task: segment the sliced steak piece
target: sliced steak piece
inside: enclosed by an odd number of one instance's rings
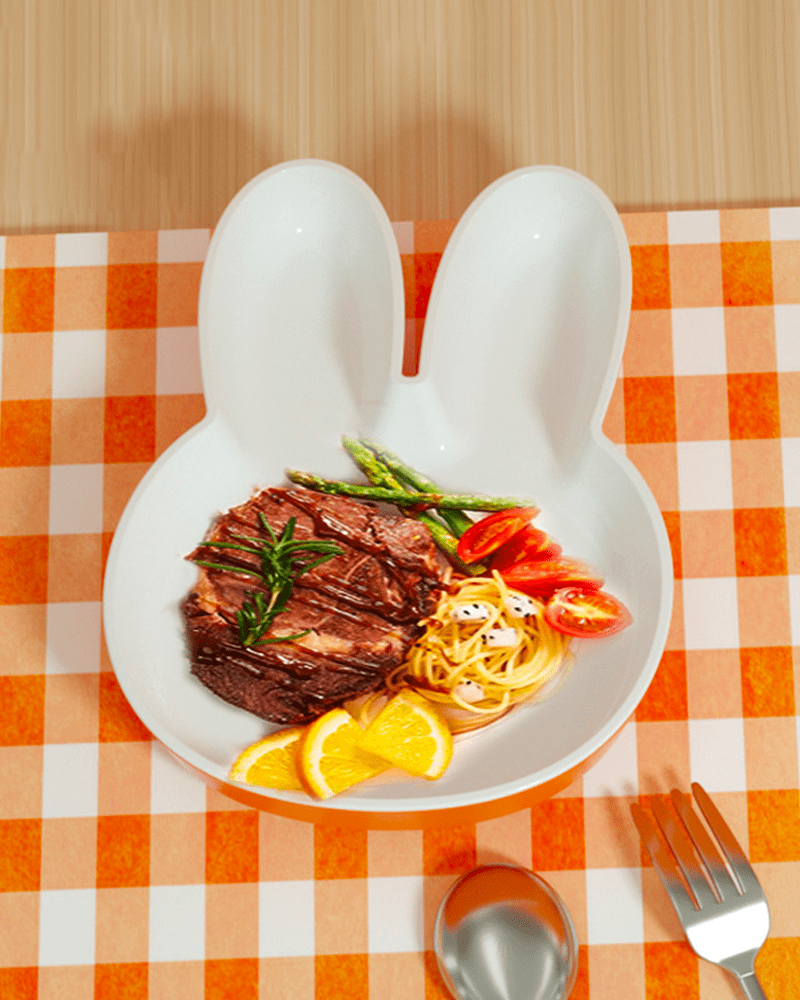
[[[388,674],[402,663],[410,647],[423,631],[419,622],[434,610],[443,582],[441,564],[426,526],[400,515],[384,515],[372,504],[297,488],[271,488],[219,517],[204,540],[187,558],[259,570],[259,559],[250,553],[204,544],[209,541],[235,541],[237,536],[268,539],[259,517],[260,511],[278,536],[292,516],[296,518],[295,539],[319,538],[334,541],[344,552],[297,579],[286,611],[276,618],[268,637],[288,636],[311,628],[309,635],[293,641],[244,647],[239,640],[236,613],[252,591],[264,589],[257,576],[199,566],[198,582],[182,604],[193,674],[216,695],[269,721],[281,724],[305,723],[350,699],[380,688]]]

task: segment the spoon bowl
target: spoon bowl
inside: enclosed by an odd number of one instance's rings
[[[460,878],[449,890],[439,907],[434,930],[434,946],[440,971],[450,991],[460,1000],[564,1000],[573,988],[577,974],[578,946],[574,926],[562,899],[544,880],[529,870],[512,865],[495,864],[477,867]]]

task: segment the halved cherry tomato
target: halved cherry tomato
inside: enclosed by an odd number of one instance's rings
[[[491,568],[501,572],[518,562],[544,560],[550,561],[559,558],[563,549],[544,532],[529,524],[496,550],[491,561]]]
[[[466,563],[479,562],[497,549],[525,527],[540,511],[536,508],[514,508],[492,513],[473,524],[459,539],[457,550],[459,557]]]
[[[611,595],[601,590],[589,591],[578,588],[571,587],[558,590],[549,600],[545,608],[545,618],[553,628],[567,635],[579,637],[590,637],[609,636],[622,630],[631,623],[631,615],[622,603]]]
[[[557,590],[568,587],[575,587],[590,591],[599,590],[603,583],[603,578],[594,570],[577,560],[565,558],[558,558],[553,560],[538,560],[515,563],[507,569],[501,572],[501,576],[510,587],[532,596],[549,597]]]

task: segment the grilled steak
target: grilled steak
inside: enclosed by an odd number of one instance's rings
[[[278,724],[303,724],[354,697],[378,689],[388,674],[399,665],[422,630],[418,621],[433,611],[442,583],[441,570],[428,528],[404,516],[382,515],[374,504],[297,489],[271,488],[221,516],[189,558],[258,569],[259,559],[248,552],[205,545],[207,541],[231,541],[235,535],[269,539],[259,520],[259,510],[278,536],[291,516],[296,517],[295,539],[331,539],[344,552],[298,578],[285,612],[276,617],[268,637],[289,636],[310,628],[308,636],[291,641],[246,647],[240,642],[236,614],[251,592],[262,588],[256,576],[200,567],[198,582],[182,604],[193,674],[221,699]]]

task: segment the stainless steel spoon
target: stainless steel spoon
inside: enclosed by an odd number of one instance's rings
[[[450,991],[461,1000],[564,1000],[572,989],[577,974],[578,948],[574,925],[562,900],[544,880],[529,870],[512,865],[494,864],[475,868],[460,878],[450,889],[440,905],[434,928],[434,947],[441,973]]]

